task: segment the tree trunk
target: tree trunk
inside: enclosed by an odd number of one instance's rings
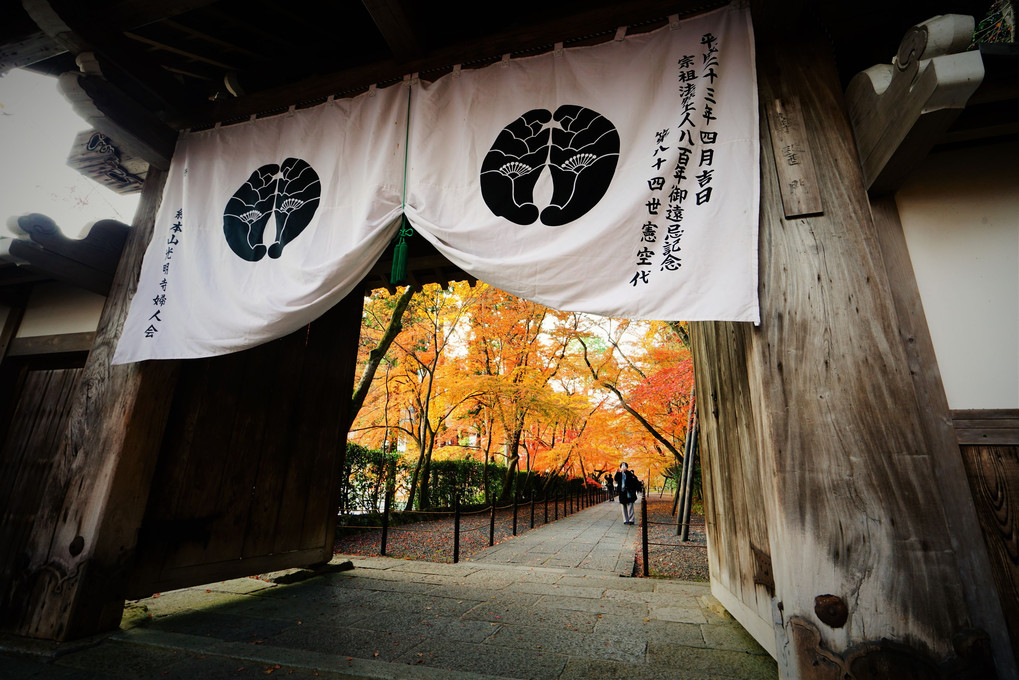
[[[516,427],[513,431],[507,444],[507,469],[505,475],[503,487],[500,497],[499,503],[506,503],[511,497],[519,456],[519,452],[521,432],[522,428]]]
[[[419,507],[423,510],[430,509],[431,505],[429,489],[430,489],[430,476],[431,456],[434,445],[434,433],[427,435],[427,443],[422,454],[422,462],[420,481],[420,488]]]
[[[423,448],[419,447],[420,453],[409,484],[408,496],[408,500],[404,511],[409,511],[413,509],[414,502],[417,489],[419,476],[421,471],[424,457],[424,453]]]
[[[349,415],[343,431],[348,431],[363,405],[378,367],[388,351],[391,345],[402,329],[402,317],[416,291],[414,286],[407,286],[397,302],[386,330],[376,347],[371,350],[364,370],[352,397]]]
[[[485,457],[483,471],[483,484],[485,501],[486,505],[492,503],[492,499],[489,481],[489,471],[488,467],[490,462],[490,456],[492,440],[492,421],[487,422],[487,440],[485,450]]]

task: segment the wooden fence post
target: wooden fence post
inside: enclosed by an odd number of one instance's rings
[[[641,527],[642,539],[643,574],[643,576],[648,578],[649,574],[648,536],[648,527],[646,501],[646,493],[642,495],[641,504],[641,517],[642,523]]]
[[[459,497],[459,493],[454,493],[454,535],[453,558],[453,563],[455,564],[459,562],[460,540],[460,522],[461,518]]]
[[[681,527],[680,536],[682,541],[687,541],[689,536],[689,529],[692,503],[693,483],[696,465],[697,447],[697,434],[699,426],[695,418],[692,434],[692,440],[689,447],[689,462],[687,476],[684,486],[684,492],[681,507]]]
[[[530,529],[534,529],[534,492],[533,487],[531,491],[530,508]]]
[[[495,522],[496,508],[494,498],[490,510],[489,542],[490,547],[494,545],[494,534]]]
[[[380,555],[385,557],[386,553],[391,498],[391,492],[387,489],[384,500],[384,504],[382,522],[382,529],[380,551]]]
[[[518,498],[516,493],[514,491],[513,500],[513,506],[512,529],[512,535],[515,536],[517,535],[518,507]]]

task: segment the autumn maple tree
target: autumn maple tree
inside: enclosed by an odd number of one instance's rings
[[[691,351],[676,328],[683,329],[682,325],[658,322],[636,322],[602,319],[585,325],[586,332],[578,337],[584,363],[596,385],[615,396],[619,407],[641,428],[644,438],[633,443],[632,452],[643,455],[647,462],[644,468],[648,474],[665,467],[651,463],[667,452],[677,462],[682,462],[686,431],[687,416],[692,405],[693,367]]]
[[[432,460],[470,458],[483,463],[486,502],[491,502],[487,463],[496,462],[502,466],[501,503],[510,498],[518,478],[533,489],[532,477],[543,478],[546,490],[551,480],[566,477],[604,481],[624,458],[648,477],[661,475],[669,465],[681,460],[693,380],[691,352],[685,340],[685,325],[677,322],[631,322],[560,312],[509,295],[488,285],[459,283],[393,293],[378,291],[366,300],[360,360],[362,367],[354,402],[363,401],[350,432],[352,439],[365,446],[406,449],[405,461],[412,471],[405,495],[408,507],[429,507]]]
[[[569,421],[575,414],[570,403],[550,387],[550,383],[557,373],[576,331],[576,317],[510,295],[484,284],[478,284],[479,298],[473,313],[467,347],[467,370],[472,374],[479,404],[491,412],[500,425],[505,437],[504,448],[506,468],[501,501],[505,501],[512,492],[526,428],[535,417]]]

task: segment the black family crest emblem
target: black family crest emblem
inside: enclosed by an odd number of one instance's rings
[[[266,254],[273,259],[279,258],[285,246],[292,241],[308,226],[318,207],[321,191],[319,176],[306,161],[296,158],[286,158],[281,165],[267,164],[256,169],[227,202],[224,212],[224,235],[232,251],[240,258],[253,262],[261,260]],[[264,241],[264,233],[271,217],[275,217],[275,235],[272,243],[267,246]]]
[[[480,174],[482,197],[494,214],[520,225],[529,225],[538,221],[547,226],[562,226],[584,215],[600,201],[608,189],[618,161],[620,141],[616,128],[608,119],[594,110],[574,105],[562,105],[553,113],[544,109],[535,109],[525,113],[505,127],[499,134],[483,161]],[[535,204],[534,188],[547,165],[551,173],[553,191],[549,205],[541,209]]]

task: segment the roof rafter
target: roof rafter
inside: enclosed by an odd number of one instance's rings
[[[618,26],[642,24],[676,14],[684,15],[698,13],[722,6],[725,2],[698,2],[694,0],[647,0],[637,3],[630,3],[547,18],[539,25],[521,27],[493,35],[473,37],[408,61],[387,60],[348,69],[328,75],[310,78],[285,86],[253,93],[229,101],[217,102],[208,121],[191,121],[194,126],[245,117],[306,102],[324,99],[331,95],[367,87],[372,84],[398,80],[407,73],[433,71],[461,63],[477,62],[510,53],[526,52],[549,46],[556,42],[578,40],[605,32],[614,32]]]
[[[397,62],[403,62],[418,58],[422,55],[422,49],[407,12],[404,3],[399,0],[362,0],[365,6],[393,54],[394,58]]]

